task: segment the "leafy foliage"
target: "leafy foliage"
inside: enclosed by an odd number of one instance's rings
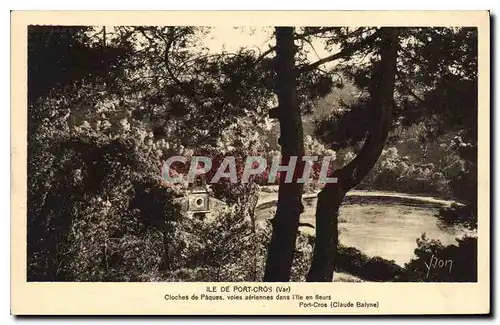
[[[389,261],[379,257],[369,257],[353,247],[347,247],[340,245],[338,253],[337,271],[344,272],[357,276],[367,281],[386,282],[391,282],[396,280],[403,274],[404,270],[393,261]]]
[[[194,221],[190,226],[190,234],[193,240],[189,241],[190,248],[183,268],[199,270],[201,276],[197,281],[248,281],[251,277],[252,268],[250,266],[256,257],[252,252],[254,246],[253,244],[256,235],[252,232],[249,221],[244,214],[230,209],[221,212],[215,217],[213,221],[203,222],[198,222]]]
[[[162,273],[162,278],[166,281],[224,281],[237,282],[260,281],[264,273],[264,266],[267,248],[271,235],[270,224],[257,226],[257,231],[253,232],[250,222],[245,216],[241,207],[232,207],[215,212],[213,218],[208,221],[192,221],[184,222],[180,229],[184,232],[187,246],[183,251],[183,262],[173,269]],[[292,269],[292,281],[298,282],[303,281],[312,256],[311,240],[310,235],[300,234],[297,240],[297,246]]]
[[[118,77],[123,67],[121,62],[130,54],[127,48],[115,46],[106,46],[96,38],[95,34],[106,31],[99,31],[93,35],[89,34],[93,29],[88,26],[29,26],[28,31],[28,97],[30,102],[47,95],[52,91],[81,80],[93,81]]]
[[[174,201],[176,193],[163,186],[159,177],[159,150],[142,123],[120,118],[122,109],[113,105],[113,100],[105,99],[98,95],[99,85],[88,84],[78,92],[63,93],[58,97],[53,96],[32,106],[31,112],[41,119],[36,130],[29,133],[28,179],[28,278],[32,280],[95,281],[117,280],[128,281],[140,281],[144,274],[157,271],[162,261],[167,264],[168,254],[164,251],[165,244],[171,236],[170,222],[179,217]],[[72,110],[67,110],[68,104],[73,106]]]
[[[404,161],[405,165],[431,164],[435,166],[429,170],[433,177],[417,175],[407,182],[402,178],[404,174],[379,170],[386,163],[380,162],[378,171],[372,171],[371,179],[363,182],[379,188],[385,188],[396,180],[409,184],[392,190],[399,190],[438,193],[447,196],[451,193],[458,199],[474,207],[477,197],[477,28],[403,28],[401,34],[395,97],[396,107],[390,140],[404,156],[408,156],[413,161]],[[335,150],[346,148],[356,153],[366,134],[367,127],[371,120],[371,113],[367,105],[367,88],[369,84],[369,62],[377,57],[366,52],[367,58],[360,64],[352,58],[339,64],[334,70],[342,74],[350,87],[349,91],[338,91],[335,97],[327,96],[317,105],[322,114],[314,118],[314,134]],[[367,31],[359,28],[358,34],[348,29],[338,28],[326,31],[332,35],[330,39],[340,41],[341,47],[355,46],[356,42],[360,42],[368,36],[359,36]],[[406,131],[416,129],[413,140]],[[407,151],[402,148],[408,140],[412,140]],[[433,154],[441,154],[441,160],[429,156]],[[424,182],[433,184],[430,189]],[[444,162],[450,156],[452,161]],[[449,170],[451,165],[455,170]]]
[[[260,184],[266,184],[272,159],[278,155],[277,126],[267,115],[275,103],[275,59],[244,47],[235,53],[211,53],[199,44],[208,29],[200,27],[81,27],[31,26],[28,30],[28,280],[44,281],[256,281],[262,277],[267,249],[271,234],[270,227],[257,227],[252,216]],[[442,220],[464,220],[476,228],[477,182],[477,30],[469,28],[406,28],[402,32],[395,97],[396,108],[390,144],[360,187],[430,193],[454,197],[468,205],[441,213]],[[370,70],[377,60],[380,38],[376,28],[308,27],[296,34],[298,83],[297,95],[306,125],[305,154],[338,158],[332,168],[338,168],[353,158],[365,136],[372,117],[367,105]],[[255,177],[247,184],[222,181],[212,186],[211,193],[231,206],[207,223],[180,217],[176,199],[185,193],[186,184],[165,184],[161,178],[161,161],[173,154],[193,155],[202,153],[217,158],[212,175],[225,155],[236,155],[240,177],[245,156],[258,154],[267,158],[268,168],[261,178]],[[444,247],[440,243],[419,241],[415,259],[407,265],[411,280],[423,280],[422,263],[433,254],[459,261],[454,275],[435,273],[430,281],[467,281],[474,279],[473,266],[464,259],[475,260],[474,240],[462,239],[457,246]],[[339,269],[373,281],[390,281],[400,276],[402,270],[391,262],[365,256],[353,248],[339,247]],[[327,50],[341,50],[335,70],[326,71],[307,61],[307,49],[313,37],[323,39]],[[311,260],[313,238],[301,233],[297,238],[291,281],[303,281]],[[306,186],[306,190],[315,191],[320,187],[315,183]],[[313,165],[313,176],[317,176],[320,167]]]

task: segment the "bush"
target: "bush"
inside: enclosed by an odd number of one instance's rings
[[[440,221],[449,226],[454,225],[461,225],[471,230],[477,229],[477,218],[476,209],[470,206],[464,205],[453,204],[449,207],[441,208],[437,216]]]
[[[291,270],[291,282],[305,282],[307,274],[311,265],[313,254],[314,240],[314,236],[303,232],[299,232],[296,243],[294,257]]]
[[[356,248],[339,245],[337,257],[337,262],[336,271],[348,273],[354,275],[367,281],[379,281],[383,282],[390,281],[394,281],[403,274],[403,269],[393,261],[386,260],[380,257],[369,257],[357,249]]]
[[[178,193],[162,185],[160,177],[160,149],[153,141],[153,137],[141,122],[126,119],[122,111],[127,111],[127,107],[117,107],[118,100],[99,96],[99,86],[86,85],[68,94],[62,89],[59,97],[41,99],[30,110],[29,118],[38,121],[31,124],[28,136],[28,201],[27,276],[29,281],[144,281],[157,278],[160,268],[168,266],[171,259],[168,252],[177,250],[174,225],[180,216],[175,201]]]
[[[415,250],[416,257],[405,265],[405,276],[401,279],[404,281],[429,282],[477,282],[477,237],[468,235],[462,238],[457,239],[458,245],[452,245],[444,246],[439,240],[428,240],[424,233],[421,238],[417,239],[417,247]]]
[[[44,178],[45,184],[30,194],[28,222],[28,279],[34,281],[140,281],[143,274],[149,274],[154,270],[158,270],[162,261],[166,262],[165,246],[173,231],[168,225],[179,217],[174,199],[176,195],[155,178],[155,168],[151,168],[142,161],[142,152],[126,139],[107,140],[96,136],[83,137],[61,141],[61,146],[53,153],[52,178]]]
[[[387,190],[408,193],[420,193],[437,195],[442,196],[450,196],[449,181],[439,166],[434,165],[433,163],[423,164],[412,162],[408,156],[401,156],[396,147],[391,147],[383,151],[377,163],[357,188],[364,189],[370,189]]]
[[[223,209],[210,221],[200,221],[195,219],[184,222],[189,224],[184,228],[189,237],[186,243],[190,246],[186,254],[185,261],[182,268],[187,269],[196,270],[199,278],[195,281],[249,281],[252,276],[255,256],[253,252],[256,234],[252,233],[250,222],[241,211],[233,207]]]
[[[186,221],[184,230],[190,237],[186,240],[189,246],[185,254],[185,262],[177,269],[165,272],[162,277],[166,281],[201,281],[260,282],[264,276],[265,264],[267,256],[267,249],[271,236],[272,230],[270,224],[260,226],[253,232],[249,221],[241,212],[243,208],[232,207],[220,210],[211,221],[200,221],[192,220]],[[296,282],[304,281],[312,258],[312,236],[299,233],[291,273],[291,281]]]

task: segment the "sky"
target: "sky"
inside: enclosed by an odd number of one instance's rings
[[[262,49],[266,49],[274,43],[271,39],[272,33],[272,29],[268,27],[243,27],[221,26],[219,27],[213,27],[211,31],[207,36],[204,42],[207,47],[213,52],[216,53],[224,50],[231,52],[238,50],[241,47],[253,47]]]
[[[255,49],[258,52],[263,52],[276,44],[273,36],[274,27],[268,26],[210,26],[210,32],[204,37],[202,44],[213,54],[224,52],[235,52],[242,47]],[[308,61],[313,62],[330,55],[335,54],[326,50],[321,42],[313,39],[311,43],[314,47],[313,51],[309,45],[307,45],[308,55]],[[115,26],[105,26],[108,35],[112,34],[115,30]],[[88,34],[94,34],[102,28],[102,26],[97,27],[93,30]],[[329,68],[334,65],[331,63],[327,63],[322,68]]]

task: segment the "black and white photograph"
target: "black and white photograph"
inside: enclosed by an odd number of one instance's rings
[[[210,19],[201,16],[151,13],[151,19],[124,19],[125,15],[97,12],[95,18],[68,12],[53,21],[42,15],[13,20],[16,33],[25,37],[13,59],[21,87],[17,91],[19,110],[12,123],[25,138],[18,137],[13,150],[13,166],[20,174],[12,184],[16,214],[12,216],[13,295],[17,309],[40,313],[88,311],[123,313],[184,313],[191,307],[199,313],[240,313],[247,311],[286,314],[293,312],[320,314],[402,312],[476,312],[488,310],[489,262],[489,99],[488,12],[420,14],[418,20],[394,11],[378,20],[351,12],[353,19],[327,20],[327,14],[316,13],[318,19],[297,19],[253,13],[254,21],[240,13],[213,13]],[[404,305],[396,296],[418,288]],[[31,303],[46,292],[47,296],[39,306]],[[143,307],[127,304],[137,299]],[[115,305],[99,303],[113,299]],[[55,307],[55,298],[65,307]]]
[[[477,27],[378,27],[366,26],[280,27],[120,26],[75,26],[33,25],[28,27],[28,134],[27,281],[131,281],[332,282],[477,282],[477,178],[478,54]]]

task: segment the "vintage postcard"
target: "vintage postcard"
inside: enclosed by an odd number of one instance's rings
[[[17,315],[355,315],[489,314],[490,306],[490,15],[485,11],[210,12],[14,11],[11,15],[12,118],[11,313]]]

